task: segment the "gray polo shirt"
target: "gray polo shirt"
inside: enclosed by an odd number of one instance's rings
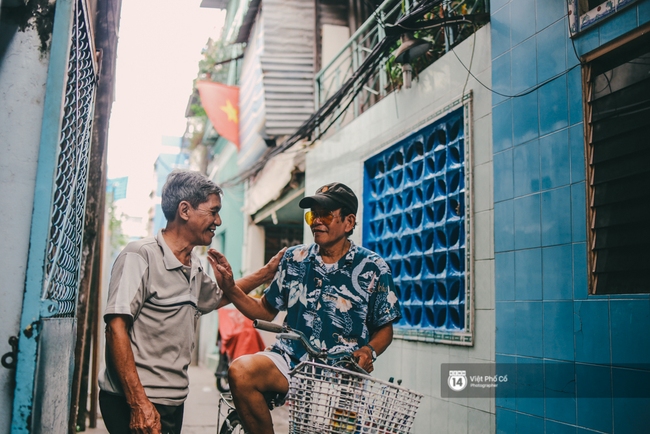
[[[214,281],[205,273],[198,257],[192,252],[189,279],[183,271],[183,264],[178,260],[165,242],[161,231],[158,235],[130,243],[118,256],[113,266],[105,315],[120,314],[131,316],[133,323],[130,332],[131,345],[139,377],[147,395],[152,402],[165,405],[181,405],[188,394],[189,379],[187,371],[194,346],[196,327],[201,315],[213,311],[221,300],[222,292]],[[106,356],[106,368],[100,377],[100,388],[109,393],[124,395],[119,379],[110,358]]]

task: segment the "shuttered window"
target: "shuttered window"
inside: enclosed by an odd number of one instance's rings
[[[593,61],[586,69],[587,89],[587,139],[588,219],[590,250],[589,260],[590,270],[590,293],[598,294],[650,293],[650,39],[646,35]]]

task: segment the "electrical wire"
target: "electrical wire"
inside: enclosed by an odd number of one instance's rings
[[[450,51],[452,51],[460,63],[464,68],[481,86],[485,88],[492,93],[508,98],[516,98],[524,96],[529,94],[535,91],[572,70],[581,65],[577,64],[557,74],[546,80],[531,88],[526,91],[522,92],[512,95],[505,94],[497,91],[491,88],[480,81],[465,65],[461,60],[453,49]]]
[[[222,183],[223,187],[233,186],[253,177],[262,170],[268,160],[290,148],[302,139],[309,137],[321,125],[324,119],[329,119],[345,99],[350,98],[343,108],[327,125],[312,142],[313,143],[325,133],[345,112],[363,88],[365,83],[375,71],[376,67],[382,62],[402,32],[396,29],[414,25],[419,20],[434,7],[444,0],[428,0],[418,4],[416,8],[401,17],[393,25],[383,24],[387,34],[382,41],[376,46],[352,75],[327,101],[301,125],[295,133],[289,137],[280,145],[270,149],[262,156],[248,169],[234,177],[229,179]]]

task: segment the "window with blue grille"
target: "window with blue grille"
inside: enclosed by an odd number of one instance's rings
[[[471,345],[470,261],[468,238],[469,232],[468,195],[469,175],[467,171],[469,136],[466,121],[469,117],[469,102],[466,98],[466,103],[446,114],[380,153],[366,160],[364,165],[363,224],[363,244],[383,257],[391,267],[404,318],[395,326],[396,336],[408,339]]]

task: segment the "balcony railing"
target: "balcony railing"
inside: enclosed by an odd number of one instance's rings
[[[382,41],[385,36],[384,24],[387,18],[397,15],[401,10],[402,2],[398,0],[385,0],[370,17],[357,30],[327,65],[322,68],[315,76],[315,109],[318,110],[353,74],[377,45]],[[389,78],[385,67],[386,61],[384,60],[366,83],[351,104],[352,110],[341,117],[341,111],[349,107],[339,107],[332,116],[336,121],[337,128],[355,118],[384,97],[391,91],[389,84]]]
[[[402,16],[414,7],[422,3],[415,1],[385,0],[351,37],[339,51],[315,76],[315,110],[321,108],[359,68],[373,50],[386,37],[386,30]],[[443,0],[439,2],[432,2],[431,10],[427,15],[421,29],[414,31],[415,36],[429,41],[433,46],[424,57],[413,63],[414,73],[418,73],[461,42],[488,21],[488,0]],[[389,56],[379,63],[366,81],[354,90],[358,92],[353,100],[338,107],[331,116],[330,121],[320,120],[323,127],[333,121],[336,131],[353,120],[387,95],[401,86],[401,66],[394,64],[394,59]],[[449,24],[444,24],[445,19],[449,19]],[[396,43],[393,50],[400,44]]]

